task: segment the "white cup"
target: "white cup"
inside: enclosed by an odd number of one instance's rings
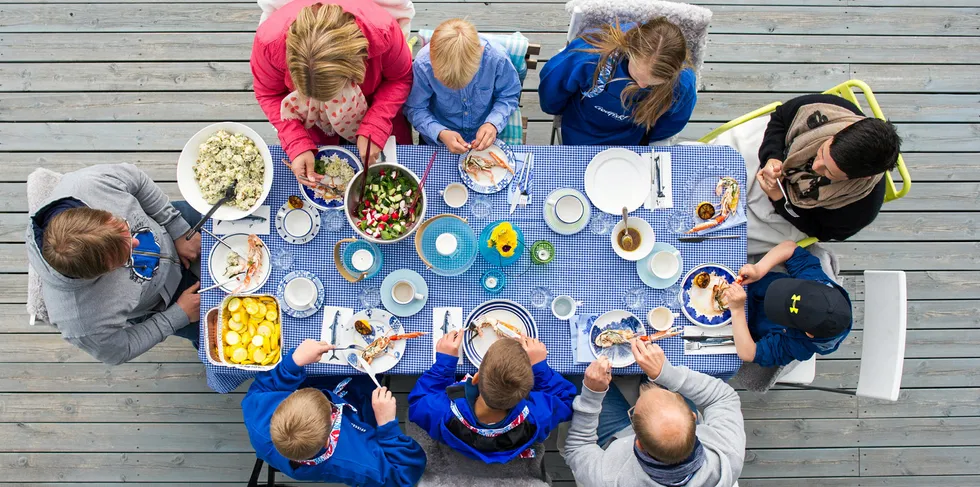
[[[551,311],[556,318],[560,320],[567,320],[574,316],[577,310],[577,308],[584,303],[580,301],[577,301],[569,295],[561,295],[554,298],[551,304]]]
[[[357,271],[362,272],[366,271],[372,267],[374,263],[374,256],[368,249],[360,249],[351,254],[351,264]]]
[[[667,279],[673,277],[677,272],[680,265],[680,253],[676,251],[659,251],[652,256],[648,261],[648,267],[651,273],[661,279]]]
[[[294,279],[287,283],[284,292],[284,297],[288,305],[296,310],[304,310],[313,305],[317,297],[317,290],[315,284],[309,279],[304,277],[300,277]]]
[[[394,301],[399,304],[404,305],[408,304],[415,300],[419,300],[424,299],[424,295],[420,293],[417,293],[414,284],[407,280],[400,280],[393,285],[391,291],[391,296]]]
[[[308,234],[312,230],[313,226],[312,216],[306,211],[302,209],[294,209],[287,212],[283,220],[283,225],[286,233],[294,237],[302,237]]]
[[[583,203],[580,199],[573,195],[566,195],[559,198],[555,204],[555,213],[559,220],[567,224],[572,224],[578,222],[583,217],[585,208]]]
[[[456,182],[448,185],[440,192],[446,204],[453,208],[459,208],[466,204],[468,197],[468,189],[461,183]]]
[[[435,242],[435,246],[438,253],[443,256],[449,256],[455,253],[458,247],[458,239],[454,234],[446,232],[438,235]]]
[[[647,316],[648,322],[655,330],[662,331],[670,329],[673,325],[675,318],[679,317],[679,313],[674,313],[667,307],[660,306],[649,311]]]

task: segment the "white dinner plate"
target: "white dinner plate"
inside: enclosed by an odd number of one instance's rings
[[[399,319],[384,309],[375,308],[361,311],[352,316],[345,329],[349,329],[351,334],[348,342],[365,347],[381,336],[389,336],[406,333]],[[373,373],[380,374],[388,371],[398,363],[404,354],[407,339],[391,341],[387,352],[375,357],[369,365]],[[363,336],[355,330],[354,323],[357,319],[366,321],[372,326],[372,334],[368,336]],[[355,368],[361,372],[365,372],[359,364]]]
[[[648,167],[638,153],[622,148],[610,148],[599,153],[590,161],[585,174],[585,188],[588,198],[600,210],[609,214],[620,215],[624,206],[630,213],[641,207],[651,190],[651,181]]]
[[[228,284],[219,287],[228,293],[250,294],[262,287],[267,281],[271,273],[270,251],[267,246],[263,245],[262,250],[262,264],[257,271],[251,278],[248,286],[242,289],[238,289],[244,278],[244,274]],[[227,266],[227,257],[233,251],[216,241],[211,250],[208,258],[209,272],[215,283],[226,281],[229,277],[225,276],[225,270]],[[225,236],[221,239],[243,258],[247,258],[248,244],[248,235],[240,233]]]
[[[616,345],[606,348],[601,348],[596,345],[595,340],[598,335],[607,329],[629,330],[641,336],[646,334],[642,321],[631,312],[623,310],[611,310],[598,317],[594,322],[590,330],[589,342],[591,351],[596,358],[604,355],[609,359],[612,366],[616,368],[626,367],[635,363],[630,343]]]

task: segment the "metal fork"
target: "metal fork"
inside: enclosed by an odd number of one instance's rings
[[[786,210],[789,215],[795,218],[799,218],[799,216],[792,208],[790,201],[786,192],[782,185],[782,180],[777,180],[777,184],[783,196],[784,200],[784,210]]]
[[[527,206],[530,196],[528,192],[527,186],[531,173],[531,166],[533,163],[533,154],[529,152],[525,154],[525,162],[521,176],[522,179],[520,183],[521,193],[519,205],[522,209]]]

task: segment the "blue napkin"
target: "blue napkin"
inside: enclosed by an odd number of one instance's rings
[[[593,324],[600,315],[596,313],[575,315],[569,320],[570,334],[572,338],[571,343],[573,362],[580,364],[589,364],[596,359],[590,349],[590,331]],[[578,353],[581,349],[581,354]]]

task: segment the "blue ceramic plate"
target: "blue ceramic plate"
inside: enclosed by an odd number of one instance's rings
[[[706,272],[712,276],[712,283],[717,282],[720,278],[731,284],[737,279],[735,273],[721,264],[704,264],[693,269],[686,274],[681,285],[681,294],[682,312],[692,323],[709,328],[724,326],[731,321],[731,311],[727,310],[719,314],[711,308],[711,297],[713,284],[709,284],[708,289],[701,289],[693,284],[694,277],[702,272]]]
[[[431,265],[430,270],[436,274],[443,276],[457,276],[467,271],[475,261],[478,253],[478,247],[476,235],[467,222],[452,215],[438,215],[428,220],[425,227],[416,234],[415,239],[417,252]],[[447,255],[442,255],[437,251],[436,242],[440,236],[447,233],[455,237],[457,245],[455,251]]]
[[[384,308],[396,316],[403,317],[411,316],[419,312],[425,305],[429,296],[427,282],[416,272],[409,269],[400,269],[390,273],[382,282],[380,294],[382,303]],[[391,291],[395,283],[402,280],[407,280],[413,284],[417,293],[421,293],[425,298],[418,300],[414,300],[404,305],[396,303],[391,295]]]
[[[334,155],[346,160],[356,173],[361,171],[363,167],[361,161],[352,153],[340,147],[334,146],[326,146],[319,149],[316,158],[318,161],[324,158],[328,158]],[[321,210],[334,209],[338,209],[344,207],[344,200],[342,196],[336,199],[326,200],[316,196],[313,189],[304,185],[299,185],[305,200]],[[342,193],[345,188],[340,188]],[[324,180],[328,179],[324,176]]]
[[[678,257],[680,261],[676,273],[671,277],[666,279],[662,279],[653,274],[648,267],[650,259],[657,253],[661,251],[674,252],[678,251],[675,247],[667,243],[657,241],[649,255],[637,262],[637,272],[641,280],[648,286],[655,289],[665,289],[673,285],[680,277],[683,271],[683,256]]]
[[[294,318],[301,319],[311,316],[317,313],[324,304],[325,294],[322,282],[313,274],[307,271],[301,270],[295,270],[286,275],[278,285],[276,291],[276,297],[279,301],[282,311],[290,316]],[[311,280],[317,288],[317,297],[314,305],[309,308],[302,310],[294,310],[288,303],[284,297],[285,286],[292,280],[299,277],[304,277]]]
[[[612,310],[598,317],[592,324],[590,331],[589,345],[593,355],[597,358],[604,355],[609,359],[613,367],[626,367],[635,363],[635,359],[632,353],[630,342],[605,348],[598,347],[595,342],[596,337],[605,330],[628,330],[637,335],[646,335],[645,328],[640,319],[630,312],[623,310]]]
[[[485,302],[471,311],[464,323],[464,329],[475,320],[486,317],[498,320],[514,326],[526,336],[537,339],[538,333],[535,320],[524,307],[513,301],[501,299],[494,299]],[[482,337],[476,333],[466,332],[462,346],[466,357],[473,366],[479,368],[485,353],[493,343],[500,339],[492,329],[484,328]]]
[[[511,148],[498,138],[491,146],[482,151],[470,151],[459,157],[458,168],[462,182],[473,191],[483,194],[492,194],[500,191],[508,186],[515,174],[505,168],[497,166],[491,169],[492,177],[488,174],[484,173],[471,174],[466,171],[463,163],[469,155],[475,155],[490,158],[489,152],[493,152],[505,161],[516,171],[516,158]]]
[[[499,220],[487,224],[480,233],[478,246],[480,254],[487,262],[494,266],[498,266],[502,267],[510,265],[518,261],[524,253],[525,249],[523,232],[516,223],[511,222],[512,226],[517,234],[518,242],[517,247],[512,256],[504,258],[494,248],[487,245],[491,234],[495,227],[507,220]]]
[[[349,343],[366,346],[381,336],[390,336],[405,333],[404,327],[399,319],[384,309],[368,309],[356,313],[349,321],[346,328],[350,330],[353,336]],[[406,340],[395,340],[389,345],[388,352],[375,357],[370,364],[371,370],[376,374],[384,373],[397,365],[404,353],[406,346]],[[368,336],[361,335],[355,331],[354,324],[358,319],[366,321],[372,326],[372,334]],[[365,372],[359,364],[355,368],[361,372]]]

